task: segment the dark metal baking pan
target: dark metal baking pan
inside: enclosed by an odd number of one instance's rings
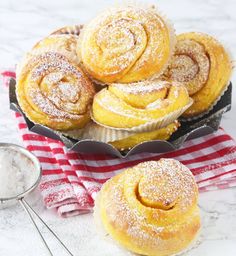
[[[73,150],[82,153],[99,153],[112,155],[123,158],[133,154],[144,152],[158,153],[162,153],[174,150],[180,148],[186,140],[192,139],[206,135],[216,131],[219,127],[223,114],[231,109],[232,84],[230,84],[224,94],[221,98],[209,113],[195,120],[189,121],[181,121],[181,127],[172,135],[168,141],[154,140],[141,143],[129,150],[123,151],[119,151],[111,145],[103,142],[91,140],[76,140],[68,137],[40,124],[35,124],[28,119],[21,110],[17,101],[15,90],[15,80],[11,78],[9,90],[10,108],[13,110],[22,114],[30,131],[53,139],[62,141],[69,150]]]

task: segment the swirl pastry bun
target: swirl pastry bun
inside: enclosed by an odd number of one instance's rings
[[[32,121],[49,127],[56,130],[67,130],[81,128],[90,120],[90,110],[95,91],[92,83],[79,67],[77,63],[68,58],[67,54],[63,55],[57,52],[46,52],[38,55],[33,54],[32,57],[28,57],[17,76],[17,86],[16,91],[19,104],[27,117]]]
[[[179,117],[174,114],[172,118],[172,113],[177,113],[174,111],[179,111],[179,116],[182,112],[180,111],[187,106],[191,101],[191,100],[185,87],[178,83],[173,83],[161,81],[143,81],[143,82],[124,84],[111,84],[109,87],[102,90],[95,95],[92,108],[92,112],[93,120],[101,125],[102,125],[114,128],[125,129],[131,129],[136,127],[145,126],[154,122],[158,124],[158,120],[162,120],[168,116],[169,124]],[[156,129],[164,127],[157,126]]]
[[[206,34],[193,32],[191,33],[186,33],[178,35],[176,49],[175,53],[167,69],[164,74],[163,78],[178,82],[184,83],[188,91],[194,102],[190,108],[184,113],[183,117],[192,117],[203,113],[211,108],[224,91],[228,84],[232,70],[231,62],[229,56],[223,46],[214,38]]]
[[[154,8],[145,8],[134,6],[114,8],[101,14],[84,27],[81,34],[79,47],[78,49],[81,60],[86,71],[95,79],[103,83],[110,83],[114,82],[121,83],[129,83],[152,78],[157,76],[163,72],[169,61],[174,49],[175,40],[175,36],[172,28],[157,12]]]
[[[161,159],[158,161],[144,162],[128,169],[107,181],[103,186],[96,199],[95,210],[95,218],[99,218],[100,223],[108,234],[123,247],[137,254],[152,256],[163,256],[172,255],[183,251],[195,240],[200,228],[200,218],[199,209],[197,205],[198,199],[198,189],[193,176],[189,169],[174,159]]]

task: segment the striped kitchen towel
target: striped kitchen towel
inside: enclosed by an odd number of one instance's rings
[[[62,142],[53,140],[43,136],[35,134],[29,131],[23,117],[18,113],[15,114],[21,136],[27,149],[34,153],[39,159],[42,165],[43,173],[40,188],[44,203],[50,209],[55,208],[60,216],[67,217],[92,211],[95,196],[105,181],[125,169],[144,161],[157,160],[162,157],[167,158],[174,158],[188,166],[194,175],[198,184],[200,192],[204,192],[217,189],[222,189],[236,186],[236,143],[222,128],[213,134],[185,142],[181,149],[163,154],[159,154],[143,153],[130,156],[124,159],[115,158],[111,156],[98,154],[89,155],[83,154],[79,154],[73,151],[68,151]],[[14,72],[6,71],[2,73],[3,75],[5,84],[7,85],[10,77],[14,77]]]

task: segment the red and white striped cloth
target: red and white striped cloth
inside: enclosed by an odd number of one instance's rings
[[[185,142],[182,148],[175,151],[162,154],[155,154],[145,153],[133,155],[125,159],[120,159],[105,155],[91,155],[79,154],[73,151],[68,151],[62,143],[33,133],[29,131],[23,118],[19,113],[15,114],[21,136],[27,149],[34,153],[39,159],[42,165],[43,173],[40,188],[44,203],[48,209],[55,208],[60,216],[67,217],[92,211],[95,196],[105,181],[123,170],[140,162],[144,161],[157,160],[162,157],[169,158],[174,158],[188,166],[194,175],[198,184],[200,192],[204,192],[217,189],[222,189],[236,186],[236,143],[223,129],[219,129],[216,133]],[[14,77],[14,72],[6,71],[2,73],[4,78],[4,82],[7,86],[10,77]]]

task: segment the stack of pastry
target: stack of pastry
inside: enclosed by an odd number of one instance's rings
[[[225,90],[229,81],[232,68],[229,57],[222,45],[213,38],[205,34],[197,33],[186,33],[176,37],[171,24],[153,7],[127,6],[113,8],[104,12],[83,27],[79,26],[65,27],[56,31],[35,45],[18,67],[17,74],[17,95],[20,106],[30,120],[49,127],[55,130],[62,131],[82,139],[92,139],[110,143],[120,150],[127,149],[145,141],[161,139],[167,140],[180,125],[177,119],[182,115],[188,118],[192,118],[205,113],[209,111]]]

